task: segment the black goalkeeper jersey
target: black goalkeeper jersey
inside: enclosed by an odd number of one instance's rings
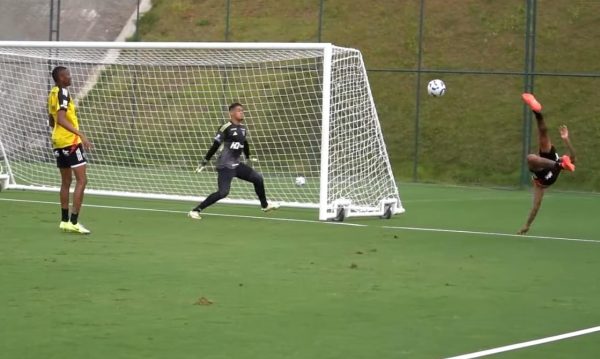
[[[247,127],[242,124],[236,125],[231,122],[228,122],[219,129],[214,139],[217,142],[223,145],[223,149],[217,161],[216,168],[235,168],[240,164],[241,158],[241,154],[243,153],[246,142],[246,137],[248,133]]]

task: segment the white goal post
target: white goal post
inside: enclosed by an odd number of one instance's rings
[[[259,160],[252,165],[264,176],[268,199],[284,206],[318,208],[320,220],[357,216],[386,216],[404,212],[390,164],[361,52],[324,43],[138,43],[116,42],[22,42],[0,41],[0,93],[4,103],[0,116],[0,179],[7,189],[59,190],[60,181],[51,149],[46,103],[48,92],[53,83],[49,72],[55,66],[62,65],[70,70],[73,80],[70,93],[77,106],[81,128],[96,147],[88,153],[88,193],[121,196],[199,201],[216,189],[216,172],[213,166],[199,174],[193,171],[207,151],[218,128],[228,120],[227,108],[230,103],[239,102],[245,106],[251,154]],[[251,184],[239,182],[233,184],[227,203],[258,204]],[[296,185],[296,177],[305,177],[305,185]]]

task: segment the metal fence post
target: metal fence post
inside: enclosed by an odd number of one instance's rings
[[[324,4],[324,0],[320,0],[319,10],[318,27],[318,32],[317,36],[319,44],[321,41],[322,43],[322,32],[323,20]]]
[[[526,18],[524,76],[524,92],[533,92],[534,88],[535,54],[536,18],[537,13],[536,8],[536,4],[537,0],[527,0]],[[523,132],[522,155],[521,175],[520,182],[520,187],[524,187],[528,185],[529,181],[529,172],[526,157],[531,148],[532,122],[532,113],[527,105],[523,105]]]
[[[49,25],[49,41],[60,41],[60,24],[61,0],[50,0]],[[48,69],[48,73],[52,72],[53,65],[52,56],[57,54],[58,50],[49,49],[49,58],[47,61]],[[53,82],[48,78],[47,86],[48,92],[52,88]]]
[[[135,41],[141,41],[139,33],[140,21],[140,0],[137,0],[136,11],[136,21],[134,37]]]
[[[225,40],[226,42],[229,41],[230,29],[230,25],[231,5],[231,0],[226,0],[226,15],[225,34]]]
[[[419,145],[420,129],[420,106],[421,84],[422,59],[423,47],[423,38],[424,16],[424,6],[425,0],[421,0],[420,3],[419,26],[417,70],[416,86],[415,111],[414,145],[413,172],[413,182],[417,182],[418,180]]]
[[[60,18],[61,4],[61,0],[50,0],[49,24],[49,41],[60,41]]]

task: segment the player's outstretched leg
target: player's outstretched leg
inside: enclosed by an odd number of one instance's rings
[[[538,132],[539,154],[552,152],[552,143],[548,133],[548,129],[541,111],[542,111],[542,106],[532,93],[524,93],[522,96],[523,101],[528,105],[534,114],[536,120]],[[569,156],[565,155],[561,157],[558,161],[548,159],[535,154],[529,154],[527,158],[529,169],[534,172],[546,169],[565,169],[570,171],[574,171],[575,167],[572,163]]]
[[[210,195],[202,202],[188,213],[188,216],[193,219],[201,219],[200,212],[206,208],[212,205],[222,199],[228,196],[230,189],[232,181],[235,175],[235,170],[233,169],[224,168],[218,170],[218,190]]]
[[[548,129],[545,123],[544,118],[542,114],[542,106],[537,100],[533,94],[528,93],[524,93],[522,96],[523,101],[528,105],[534,114],[536,120],[538,132],[539,152],[543,153],[547,153],[551,152],[552,144],[548,133]]]
[[[256,195],[259,199],[261,204],[261,208],[264,212],[268,212],[279,208],[279,204],[275,203],[269,203],[266,198],[266,194],[263,177],[256,171],[252,168],[244,164],[240,164],[237,169],[237,177],[243,180],[253,183]]]

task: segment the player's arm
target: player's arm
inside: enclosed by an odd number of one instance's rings
[[[251,157],[250,150],[249,142],[247,138],[248,137],[246,137],[243,144],[244,145],[243,150],[244,155],[246,159],[246,161],[253,162],[258,162],[258,159],[255,157]],[[249,132],[247,128],[248,127],[244,127],[246,130],[246,136],[248,136]]]
[[[61,109],[57,113],[57,124],[64,128],[68,131],[80,137],[84,149],[89,150],[91,147],[91,143],[84,134],[80,131],[74,128],[74,126],[67,120],[66,115],[66,110]]]
[[[568,129],[566,125],[561,125],[559,128],[561,137],[563,141],[567,147],[569,151],[569,155],[572,163],[576,163],[576,156],[575,151],[570,141]]]
[[[246,140],[245,139],[244,144],[243,152],[246,159],[248,161],[252,163],[257,163],[258,161],[258,160],[255,156],[251,157],[250,152],[249,146],[249,142]]]
[[[249,142],[246,140],[245,139],[243,146],[244,144],[243,151],[243,152],[247,160],[250,160],[250,153]]]
[[[205,164],[212,158],[219,148],[221,144],[222,143],[215,139],[212,145],[206,154],[203,160],[205,166]]]
[[[222,143],[220,142],[215,139],[211,147],[208,151],[205,156],[200,162],[200,163],[196,169],[195,172],[199,173],[203,171],[212,157],[216,152]]]
[[[541,205],[545,190],[543,187],[537,184],[534,184],[533,191],[533,205],[526,223],[519,231],[518,234],[526,234],[529,230],[531,225],[535,219]]]
[[[91,147],[91,143],[83,133],[75,128],[71,123],[67,120],[66,115],[68,107],[68,91],[65,89],[60,89],[57,95],[58,97],[58,105],[56,123],[68,131],[78,136],[81,140],[84,149],[89,150]]]
[[[225,135],[225,131],[229,124],[226,124],[220,128],[214,138],[213,144],[212,145],[200,163],[195,172],[201,172],[206,166],[211,159],[218,150],[222,143]]]
[[[74,126],[67,120],[66,115],[66,110],[61,109],[57,113],[57,124],[64,128],[68,131],[80,137],[84,149],[89,150],[92,146],[91,142],[87,138],[82,132],[74,128]]]

